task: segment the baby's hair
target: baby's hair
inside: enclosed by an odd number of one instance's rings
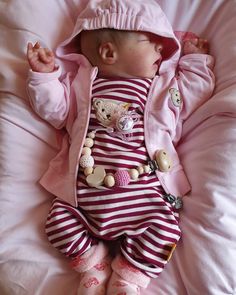
[[[109,28],[103,28],[105,29],[90,30],[86,30],[81,32],[79,36],[80,52],[88,58],[93,65],[95,65],[99,57],[98,49],[101,44],[107,42],[111,42],[118,46],[122,44],[122,40],[124,40],[124,38],[129,36],[130,32],[131,31],[125,31]],[[87,45],[90,44],[89,46]]]

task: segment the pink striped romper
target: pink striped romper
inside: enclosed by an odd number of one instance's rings
[[[142,271],[147,275],[154,278],[159,275],[167,262],[173,247],[180,238],[180,230],[178,224],[178,213],[163,198],[164,192],[154,172],[139,175],[139,179],[124,186],[109,188],[104,187],[94,188],[88,187],[83,173],[78,174],[78,209],[61,200],[55,198],[47,220],[46,230],[50,243],[67,256],[73,258],[81,255],[100,240],[119,240],[121,252],[127,259]],[[148,156],[145,146],[144,135],[144,109],[152,79],[131,79],[117,78],[111,79],[97,78],[93,85],[92,100],[98,99],[114,101],[118,103],[129,103],[129,111],[135,111],[139,116],[139,120],[135,123],[129,140],[124,140],[116,136],[109,134],[96,118],[94,109],[92,108],[88,132],[97,129],[101,129],[96,132],[95,143],[92,149],[92,155],[95,161],[95,166],[103,166],[107,172],[114,172],[119,169],[124,170],[147,164]]]

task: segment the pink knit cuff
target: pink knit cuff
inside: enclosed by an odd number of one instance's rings
[[[72,268],[78,272],[81,273],[89,270],[90,269],[104,258],[108,253],[108,248],[104,245],[105,244],[101,242],[97,245],[92,246],[88,251],[87,251],[82,255],[73,259],[71,263]]]
[[[141,287],[146,288],[148,285],[150,281],[150,278],[139,270],[139,269],[134,266],[124,258],[120,255],[113,260],[112,265],[112,269],[119,275],[125,280],[129,282],[137,285]]]

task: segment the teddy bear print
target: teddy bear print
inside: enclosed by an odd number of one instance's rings
[[[118,103],[111,100],[101,99],[95,99],[93,103],[93,109],[94,107],[96,117],[101,124],[105,127],[113,127],[115,124],[118,117],[119,117],[127,111],[130,105],[131,104],[125,103]]]
[[[177,89],[173,88],[170,88],[169,91],[171,95],[171,100],[174,106],[179,107],[181,107],[182,101],[182,99],[180,93]]]

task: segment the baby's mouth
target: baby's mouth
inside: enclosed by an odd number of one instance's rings
[[[153,65],[153,66],[158,68],[159,66],[159,61],[156,61]]]
[[[157,59],[155,63],[153,64],[155,64],[159,67],[162,61],[162,57],[158,58],[160,59]]]

